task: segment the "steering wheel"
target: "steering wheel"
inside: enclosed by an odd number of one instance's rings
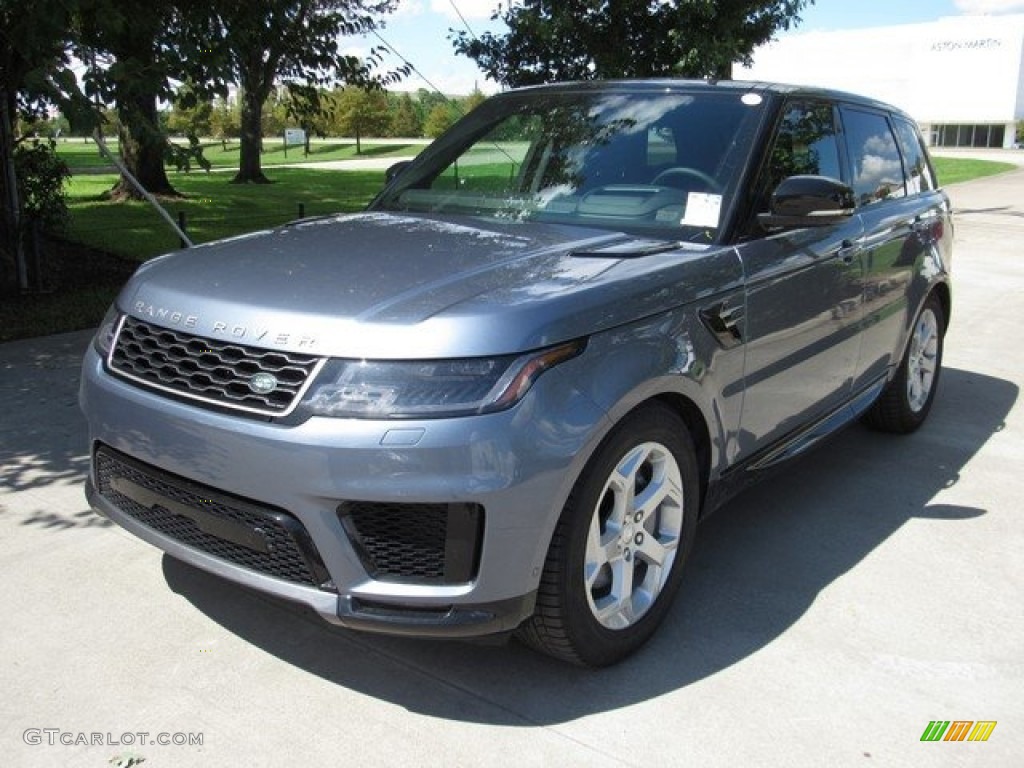
[[[698,180],[704,184],[712,191],[718,193],[722,191],[719,183],[712,177],[706,173],[693,168],[679,166],[666,169],[658,174],[651,183],[656,186],[674,186],[672,183],[666,184],[668,180],[675,178],[679,179],[686,178],[694,179]]]

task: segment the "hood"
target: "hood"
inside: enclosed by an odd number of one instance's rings
[[[416,216],[373,212],[316,219],[169,254],[141,266],[118,299],[119,308],[156,325],[180,328],[194,334],[257,346],[338,356],[390,359],[476,356],[516,352],[574,338],[645,315],[666,302],[665,287],[651,278],[668,264],[678,264],[709,255],[709,247],[651,248],[651,241],[605,231],[530,222],[499,222],[469,217]],[[727,282],[740,279],[738,259],[732,254],[733,268],[716,271]]]

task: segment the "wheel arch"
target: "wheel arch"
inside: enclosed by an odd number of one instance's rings
[[[533,615],[517,629],[518,637],[533,648],[581,666],[603,666],[615,662],[647,641],[668,610],[679,583],[681,570],[691,546],[707,484],[701,464],[708,464],[711,445],[703,417],[696,403],[682,395],[660,391],[621,411],[587,457],[549,541],[537,587],[537,604]],[[630,451],[651,439],[667,444],[679,464],[683,505],[680,527],[675,538],[681,544],[663,590],[656,590],[656,601],[627,627],[592,626],[584,620],[580,592],[571,587],[583,576],[585,556],[580,532],[590,528],[580,524],[598,513],[603,495],[608,492],[609,472],[614,473],[625,455],[624,448]],[[686,425],[690,440],[670,420],[676,416]],[[620,633],[623,639],[617,648],[611,637]],[[685,491],[697,482],[700,495]],[[695,505],[697,514],[686,514],[685,507]],[[586,614],[595,620],[593,603]],[[636,430],[623,428],[631,421]],[[587,474],[586,468],[592,466],[596,472]],[[628,548],[623,559],[630,561]],[[655,527],[661,515],[654,516]],[[632,540],[632,527],[626,535]]]
[[[703,515],[709,488],[712,455],[710,433],[704,415],[696,403],[683,394],[666,392],[655,396],[637,406],[633,411],[651,402],[657,402],[666,406],[680,417],[686,426],[693,442],[698,466],[698,479],[700,483],[700,508]]]
[[[949,326],[951,317],[952,303],[951,290],[949,284],[945,282],[937,282],[932,288],[928,295],[935,295],[939,300],[943,313],[943,323],[942,332],[945,333]],[[925,300],[928,300],[926,295]]]
[[[578,467],[572,474],[572,480],[564,496],[577,484],[590,461],[604,443],[619,425],[627,421],[637,412],[653,404],[667,408],[682,420],[690,435],[696,455],[700,490],[701,513],[711,485],[711,470],[714,460],[714,453],[710,427],[705,413],[694,399],[683,393],[671,390],[658,390],[646,393],[632,402],[622,403],[609,414],[609,420],[598,436],[590,442],[586,450],[580,451]]]
[[[564,506],[577,486],[591,461],[616,427],[644,408],[654,404],[668,409],[682,420],[690,435],[696,456],[700,498],[698,508],[700,512],[699,517],[703,517],[707,510],[706,505],[711,487],[711,468],[714,460],[712,439],[707,418],[696,401],[682,393],[669,390],[660,390],[647,393],[644,397],[615,412],[614,416],[588,445],[586,449],[580,451],[575,469],[571,472],[563,493],[559,493],[560,505]],[[542,563],[549,548],[558,520],[554,519],[541,537],[537,552],[538,564]]]

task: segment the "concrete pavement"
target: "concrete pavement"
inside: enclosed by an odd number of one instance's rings
[[[79,359],[89,334],[79,333],[0,345],[0,610],[0,766],[106,766],[115,755],[145,757],[144,766],[649,766],[1013,766],[1024,752],[1024,518],[1024,411],[1018,402],[1024,377],[1024,169],[950,189],[957,207],[954,310],[940,392],[930,422],[916,435],[898,439],[854,427],[794,467],[747,493],[703,526],[680,598],[656,639],[637,656],[612,669],[586,672],[549,661],[515,644],[499,647],[379,638],[330,628],[302,609],[256,595],[181,564],[89,513],[81,489],[86,460],[84,425],[75,403]],[[921,743],[921,734],[932,720],[991,720],[999,723],[986,743]]]

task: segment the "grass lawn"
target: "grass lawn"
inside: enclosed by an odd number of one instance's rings
[[[357,155],[355,141],[336,141],[314,142],[311,146],[309,155],[305,157],[302,147],[296,146],[289,147],[286,153],[282,141],[272,140],[265,140],[261,163],[266,166],[307,162],[316,162],[372,158],[407,157],[417,155],[426,145],[421,143],[385,144],[375,144],[371,140],[361,142],[361,153]],[[228,143],[226,151],[220,142],[203,143],[203,156],[215,167],[225,167],[238,168],[240,146],[236,141]]]
[[[228,173],[173,174],[171,183],[188,198],[164,203],[173,216],[184,210],[188,234],[198,243],[274,226],[297,218],[299,203],[304,204],[306,216],[361,210],[384,185],[384,171],[344,172],[309,169],[276,168],[269,175],[276,183],[265,185],[234,185]],[[175,234],[146,202],[111,203],[99,197],[116,182],[116,175],[75,175],[67,186],[72,222],[66,237],[92,248],[140,262],[179,247]],[[68,282],[52,293],[7,297],[0,301],[0,342],[86,328],[95,327],[125,279],[110,279],[109,270],[95,280],[82,279],[81,273],[90,271],[91,263],[84,268],[74,270],[79,277]]]
[[[275,165],[372,158],[407,157],[416,155],[426,144],[419,142],[379,144],[367,139],[361,143],[362,152],[357,154],[354,140],[343,139],[316,141],[311,144],[309,155],[305,157],[302,146],[290,146],[286,151],[280,139],[265,139],[261,161],[264,166],[271,167]],[[91,141],[70,140],[58,142],[57,153],[73,171],[98,168],[109,168],[110,164],[100,153],[96,144]],[[202,142],[204,158],[215,168],[237,168],[239,164],[239,141],[227,141],[226,147],[219,141],[208,140]],[[116,153],[118,145],[116,141],[107,141],[108,147]]]
[[[1013,170],[1017,167],[1016,164],[976,159],[969,159],[946,157],[932,157],[940,183],[944,186]]]
[[[171,175],[172,185],[187,197],[181,200],[165,200],[165,206],[173,217],[184,211],[188,235],[198,243],[283,224],[298,217],[301,203],[306,216],[361,210],[384,185],[384,171],[343,172],[311,169],[277,168],[270,175],[275,183],[264,185],[238,185],[230,183],[230,174],[196,172]],[[142,260],[179,247],[177,237],[151,206],[143,202],[114,203],[99,198],[117,181],[115,175],[84,175],[73,177],[67,190],[72,217],[69,237],[97,249]]]

